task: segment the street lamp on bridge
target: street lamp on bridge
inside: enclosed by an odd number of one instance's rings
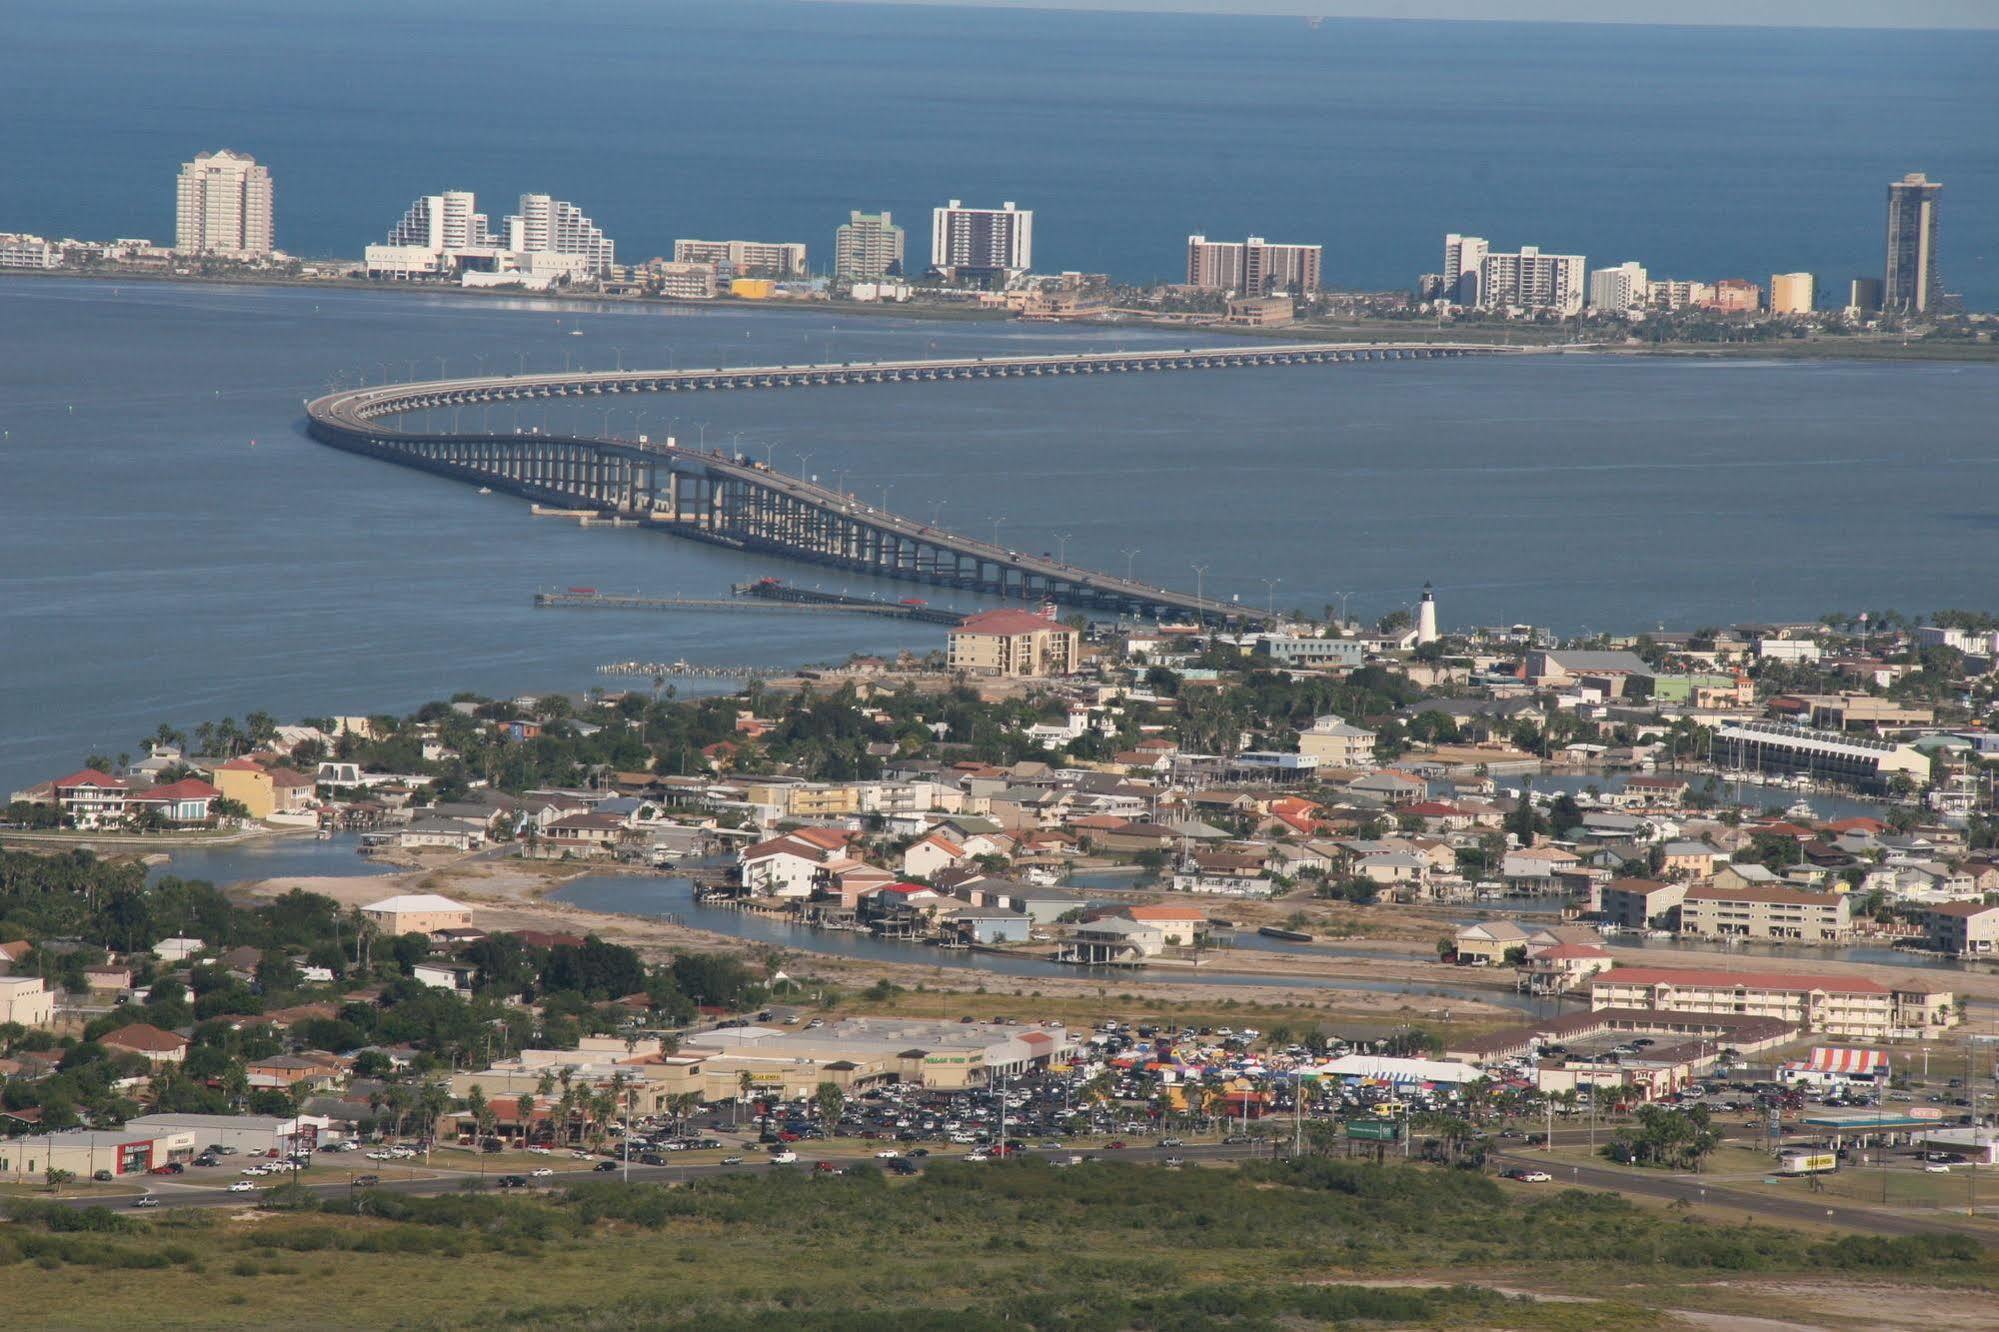
[[[1133,563],[1137,554],[1141,553],[1141,548],[1124,548],[1121,552],[1125,557],[1127,563],[1126,582],[1133,582]]]

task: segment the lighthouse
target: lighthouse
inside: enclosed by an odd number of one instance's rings
[[[1427,581],[1423,589],[1417,616],[1417,633],[1416,640],[1419,645],[1436,642],[1439,637],[1434,591]]]

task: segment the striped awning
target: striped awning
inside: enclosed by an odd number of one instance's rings
[[[1813,1047],[1806,1067],[1812,1071],[1845,1074],[1872,1074],[1886,1069],[1890,1058],[1885,1051],[1839,1047]]]

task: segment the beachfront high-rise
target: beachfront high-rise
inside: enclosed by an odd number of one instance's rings
[[[175,251],[186,254],[206,254],[235,259],[269,258],[274,248],[273,186],[268,170],[247,155],[225,149],[201,153],[182,165],[177,182]]]
[[[1201,234],[1188,237],[1186,284],[1196,288],[1234,292],[1245,295],[1261,296],[1284,292],[1302,296],[1318,293],[1321,280],[1322,249],[1321,245],[1273,244],[1253,235],[1242,242],[1211,241]]]
[[[848,221],[837,229],[835,251],[835,277],[869,281],[903,274],[906,238],[905,229],[893,223],[888,210],[877,214],[853,210]]]
[[[507,248],[517,255],[549,255],[570,257],[583,272],[600,278],[611,276],[614,260],[614,242],[572,203],[555,200],[547,194],[522,194],[519,199],[519,213],[507,217]]]
[[[1929,181],[1924,173],[1910,173],[1888,187],[1886,251],[1881,308],[1887,311],[1920,314],[1935,310],[1941,293],[1936,262],[1937,216],[1941,183]]]
[[[966,208],[959,199],[951,199],[947,206],[933,209],[932,266],[949,278],[964,275],[1010,275],[1032,269],[1033,210],[1018,209],[1011,200],[998,209]]]

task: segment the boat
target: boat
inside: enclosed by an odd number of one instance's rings
[[[477,492],[479,495],[489,495],[493,493],[490,487],[480,487]]]
[[[1275,926],[1260,926],[1258,930],[1259,935],[1270,938],[1293,942],[1308,943],[1313,941],[1314,936],[1307,932]]]
[[[1801,799],[1792,803],[1785,811],[1786,817],[1792,819],[1809,819],[1816,816],[1816,812],[1807,800]]]

